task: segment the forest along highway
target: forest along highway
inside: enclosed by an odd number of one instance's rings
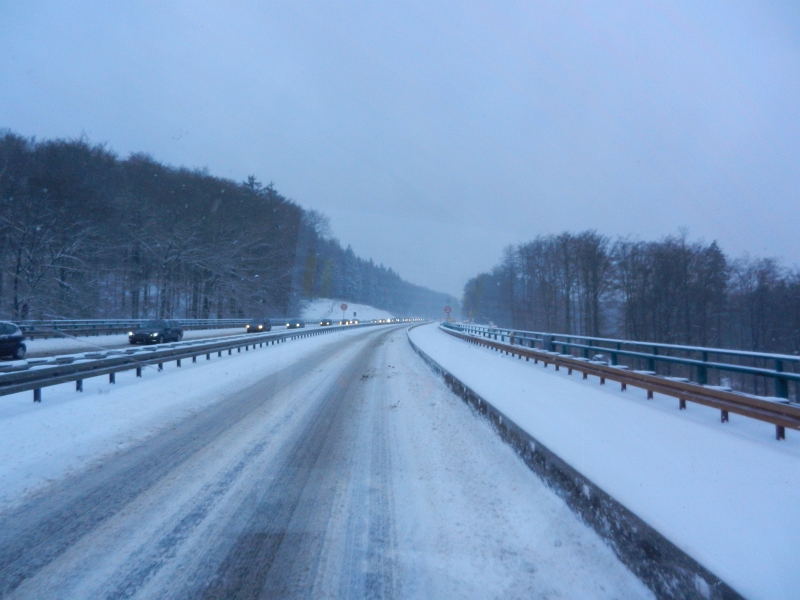
[[[404,326],[356,330],[336,343],[314,349],[297,362],[95,466],[53,484],[0,515],[0,597],[27,598],[460,598],[648,598],[652,595],[576,517],[552,494],[466,405],[456,398],[409,347]]]

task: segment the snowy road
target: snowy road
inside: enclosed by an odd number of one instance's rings
[[[102,349],[125,348],[131,347],[126,334],[114,334],[94,336],[70,336],[65,334],[64,337],[56,338],[26,340],[27,352],[26,357],[31,358],[53,356],[64,354],[94,351]],[[194,340],[241,335],[244,331],[244,327],[235,328],[191,330],[185,330],[183,340]],[[275,327],[276,331],[284,330],[284,327]]]
[[[292,597],[325,598],[636,598],[652,596],[590,529],[584,526],[459,399],[455,398],[410,349],[402,327],[352,331],[317,347],[308,339],[304,356],[97,464],[55,482],[0,514],[0,596],[26,598],[257,598]]]

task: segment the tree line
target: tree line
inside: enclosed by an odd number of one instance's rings
[[[723,347],[794,354],[800,353],[800,272],[797,267],[786,267],[774,258],[728,257],[715,242],[691,241],[684,232],[655,241],[639,241],[605,236],[594,231],[540,236],[529,242],[507,247],[498,266],[473,278],[465,285],[462,312],[476,321],[520,329],[666,343]]]
[[[0,316],[16,320],[48,318],[209,318],[296,315],[304,298],[329,297],[372,305],[399,315],[420,316],[438,314],[450,297],[404,281],[394,270],[361,258],[331,237],[326,216],[305,209],[252,177],[241,183],[212,176],[207,171],[165,166],[144,153],[121,159],[103,146],[80,140],[32,140],[7,131],[0,133]]]

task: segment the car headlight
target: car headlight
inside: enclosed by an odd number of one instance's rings
[[[131,330],[128,334],[129,336],[133,336],[133,332]]]
[[[259,329],[263,329],[263,325],[259,325],[258,328]]]
[[[158,335],[157,331],[156,333],[149,334],[153,337],[157,337]]]

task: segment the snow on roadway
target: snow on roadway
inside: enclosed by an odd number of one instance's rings
[[[362,321],[377,319],[385,319],[395,317],[391,313],[368,305],[358,304],[338,300],[323,298],[318,298],[308,303],[302,310],[302,318],[307,319],[318,319],[329,318],[337,320],[341,319],[343,315],[340,307],[343,302],[348,305],[345,316],[349,318],[353,318],[353,312],[357,313],[356,318]]]
[[[676,399],[656,394],[655,400],[646,401],[646,392],[635,387],[623,392],[614,384],[600,385],[597,377],[586,380],[498,353],[454,338],[431,325],[414,328],[409,335],[425,352],[534,437],[747,598],[797,599],[800,585],[800,434],[789,430],[785,441],[774,440],[774,426],[731,414],[729,423],[720,424],[718,411],[688,402],[688,410],[678,411]]]
[[[106,456],[122,450],[187,417],[303,357],[314,349],[339,343],[342,336],[354,335],[363,330],[355,330],[293,341],[219,357],[213,353],[210,362],[199,356],[197,364],[184,360],[180,369],[172,362],[165,363],[163,372],[159,373],[156,366],[144,367],[141,379],[136,379],[134,370],[117,373],[116,384],[109,384],[106,376],[85,379],[83,393],[76,392],[74,382],[43,388],[41,403],[33,403],[30,391],[0,397],[0,510],[19,502],[28,494],[47,484]]]
[[[67,597],[186,597],[193,587],[223,582],[215,565],[232,557],[225,544],[242,544],[261,560],[259,540],[281,539],[276,566],[266,574],[279,586],[308,585],[307,597],[363,597],[382,589],[405,598],[652,598],[652,593],[623,566],[596,534],[582,523],[522,462],[411,350],[401,329],[384,338],[367,361],[355,360],[367,344],[353,347],[310,369],[274,402],[265,403],[220,435],[205,440],[202,449],[146,487],[143,492],[25,579],[14,595],[31,598],[57,594]],[[101,379],[87,381],[83,396],[69,389],[53,390],[35,407],[27,394],[7,406],[0,401],[0,438],[9,441],[0,458],[0,490],[14,484],[18,495],[44,478],[58,478],[100,459],[111,468],[116,452],[193,415],[202,420],[204,409],[238,393],[240,408],[248,386],[308,356],[311,350],[350,338],[381,330],[354,330],[334,335],[292,342],[178,369],[171,364],[164,373],[147,372],[142,382],[121,375],[115,388]],[[302,516],[271,532],[287,499],[280,495],[296,484],[298,503],[288,513]],[[304,462],[305,447],[323,441],[323,453]],[[341,390],[341,410],[331,409],[330,390]],[[231,577],[247,575],[248,563],[235,562]],[[282,462],[278,460],[285,446],[297,449]],[[102,511],[102,507],[78,505],[80,509]]]
[[[51,356],[59,354],[69,354],[103,349],[125,347],[129,345],[127,334],[113,334],[109,335],[87,336],[74,336],[54,338],[26,340],[27,357]],[[244,331],[243,327],[235,328],[190,330],[185,330],[183,340],[191,340],[236,335],[241,335]]]
[[[389,443],[397,521],[397,554],[404,576],[403,597],[426,598],[653,598],[652,593],[617,559],[610,548],[565,505],[564,501],[542,483],[484,421],[454,394],[412,350],[401,330],[387,344],[382,363],[379,357],[367,383],[370,395],[387,411]]]

